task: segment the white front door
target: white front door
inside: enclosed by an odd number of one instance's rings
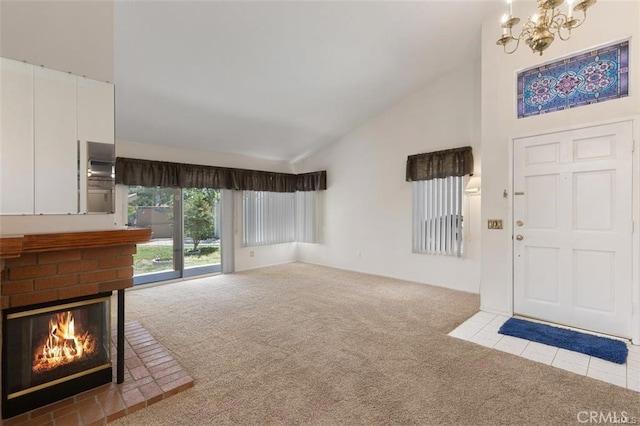
[[[513,191],[514,313],[555,323],[628,338],[632,332],[632,153],[633,147],[632,122],[623,122],[514,140]]]

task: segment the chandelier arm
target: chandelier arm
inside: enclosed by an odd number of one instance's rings
[[[586,10],[583,10],[583,16],[581,20],[580,21],[579,19],[577,24],[572,26],[572,29],[580,27],[586,20],[587,16],[586,17],[587,13]]]
[[[566,15],[562,13],[559,13],[556,20],[553,23],[553,27],[556,31],[558,36],[562,41],[566,41],[570,39],[572,29],[576,26],[570,25],[566,25],[572,22],[572,18],[570,18]],[[563,29],[565,33],[563,36]]]
[[[531,38],[532,34],[535,33],[535,29],[529,22],[523,26],[519,35],[517,39],[519,41],[518,42],[523,39],[527,39]]]
[[[561,24],[562,20],[565,15],[559,10],[561,9],[553,9],[550,13],[550,15],[547,22],[547,27],[549,28],[553,28],[560,24]]]
[[[518,48],[521,38],[521,37],[516,38],[514,37],[511,38],[516,41],[516,43],[513,49],[509,51],[507,49],[507,45],[505,45],[503,46],[505,54],[511,54],[515,52]]]
[[[571,36],[571,32],[572,28],[566,28],[566,36],[563,36],[562,29],[565,27],[560,27],[557,32],[557,33],[559,37],[562,41],[566,41],[570,39]]]
[[[565,23],[569,22],[569,18],[565,14],[561,13],[557,13],[549,23],[548,28],[557,31],[559,34],[562,27],[563,28]]]

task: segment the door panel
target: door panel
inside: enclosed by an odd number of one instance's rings
[[[556,304],[559,302],[559,277],[558,248],[550,247],[538,247],[528,246],[526,249],[526,266],[525,289],[525,295],[528,300],[535,300],[541,302],[546,302]]]
[[[525,193],[527,194],[525,220],[530,228],[547,229],[556,229],[558,222],[558,195],[559,175],[554,175],[528,176],[525,181]]]
[[[632,123],[624,122],[514,140],[514,201],[513,234],[522,238],[514,238],[514,313],[561,324],[624,337],[631,336],[632,257]]]
[[[614,226],[613,222],[615,203],[615,170],[604,170],[606,171],[584,172],[574,174],[574,197],[573,210],[574,230],[591,231],[613,231]]]
[[[615,252],[607,251],[583,250],[574,250],[573,255],[575,302],[576,307],[588,310],[595,310],[603,312],[613,312],[615,305]]]
[[[529,146],[525,147],[526,163],[527,166],[531,166],[541,164],[557,164],[559,161],[559,142]]]
[[[579,139],[574,141],[574,161],[612,158],[616,151],[615,148],[615,139],[610,136],[612,135],[606,135],[592,138]]]

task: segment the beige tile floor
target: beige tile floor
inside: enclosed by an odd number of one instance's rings
[[[628,344],[629,352],[626,364],[616,364],[583,354],[497,333],[499,329],[508,317],[482,312],[478,312],[450,333],[448,335],[487,347],[506,352],[577,374],[584,375],[638,392],[640,392],[640,346]]]

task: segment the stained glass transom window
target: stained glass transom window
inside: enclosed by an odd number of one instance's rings
[[[517,83],[517,107],[518,118],[522,118],[590,104],[628,96],[629,54],[629,40],[615,44],[603,47],[538,67],[526,70],[518,74]]]

